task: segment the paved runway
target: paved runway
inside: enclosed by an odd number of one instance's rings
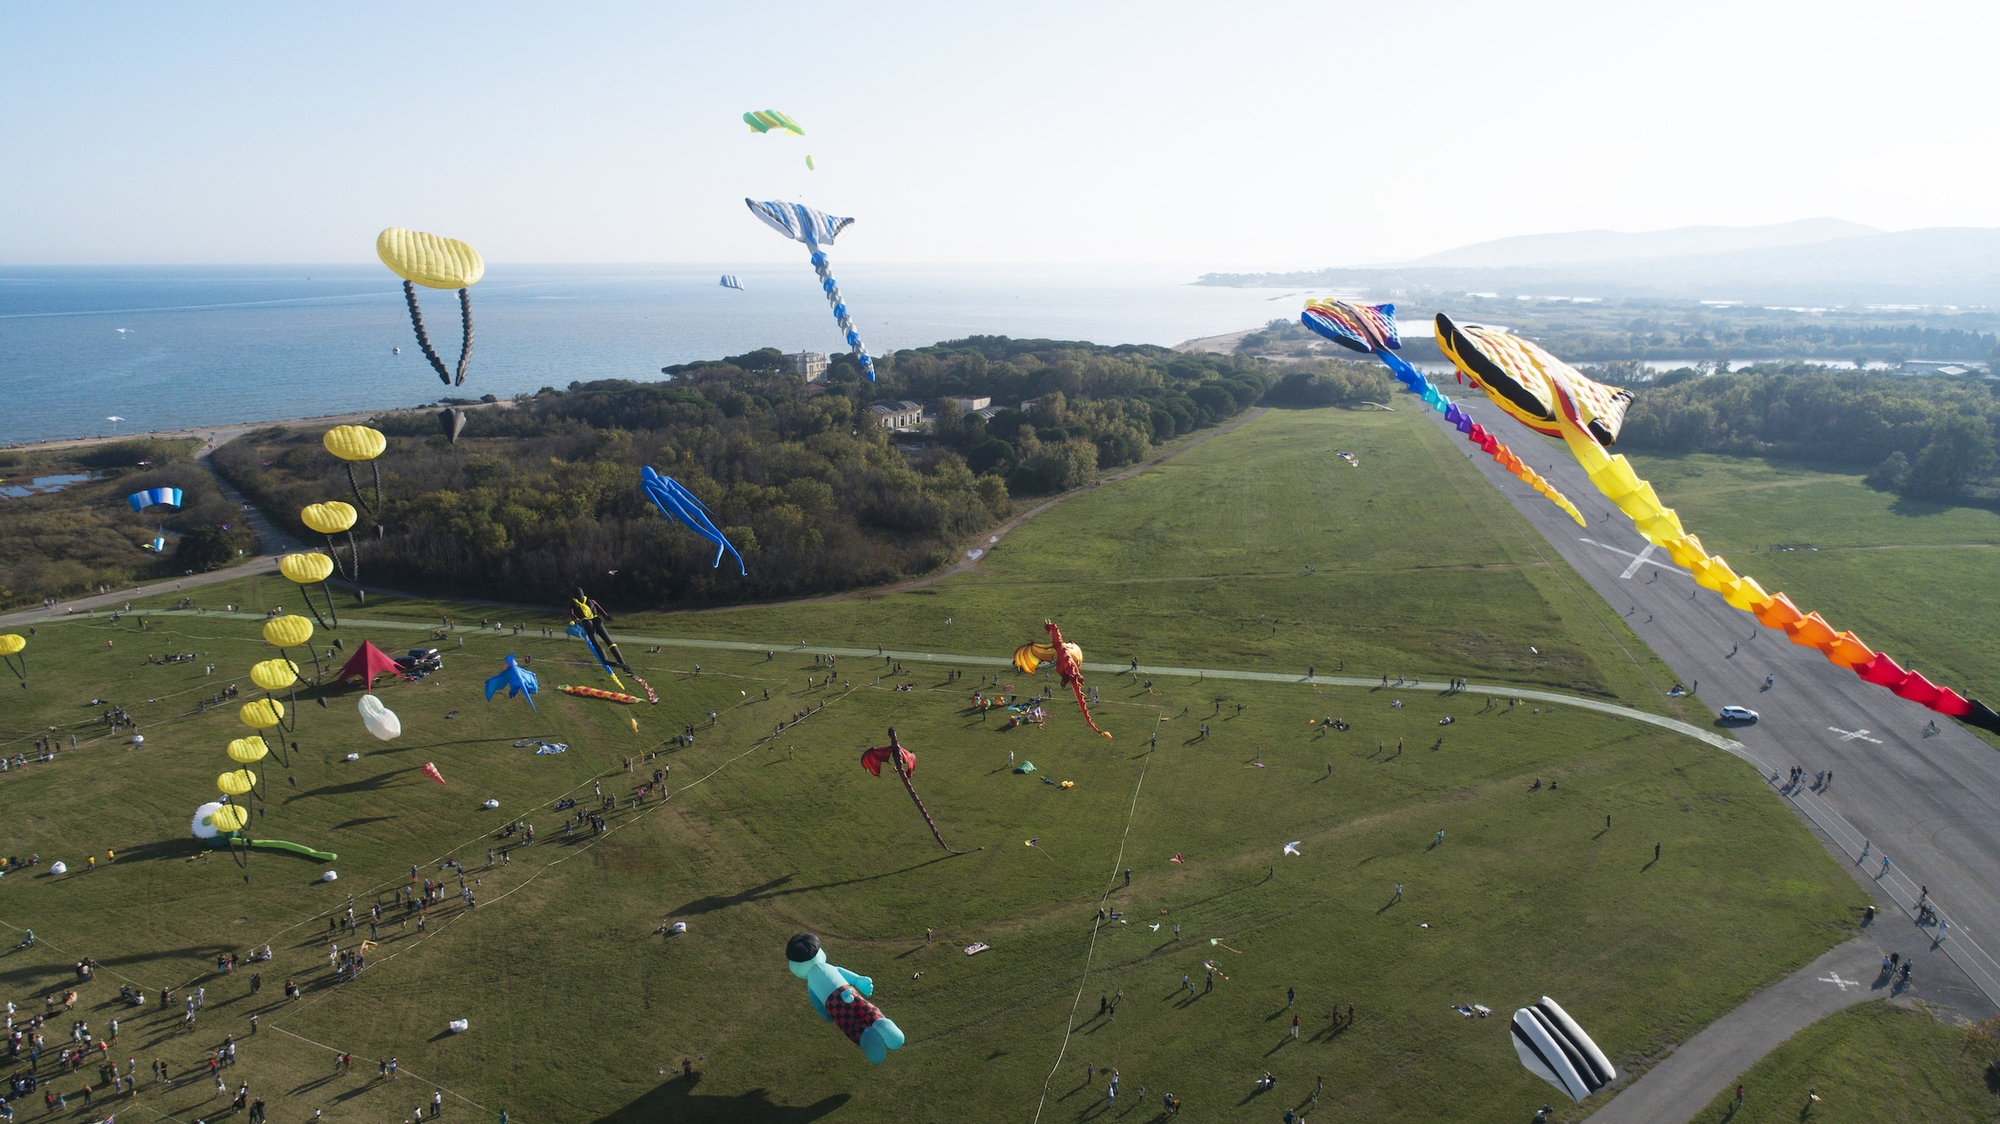
[[[1950,719],[1939,718],[1940,733],[1924,736],[1933,713],[1828,663],[1817,650],[1791,645],[1783,633],[1761,628],[1750,614],[1729,607],[1640,537],[1629,520],[1598,493],[1566,451],[1551,446],[1474,393],[1458,402],[1573,501],[1591,524],[1585,529],[1505,471],[1434,412],[1426,412],[1626,622],[1713,711],[1730,703],[1756,709],[1763,720],[1730,730],[1741,746],[1733,751],[1770,779],[1796,764],[1806,769],[1805,785],[1771,787],[1809,820],[1830,848],[1891,913],[1876,930],[1876,939],[1905,948],[1931,945],[1935,927],[1917,928],[1914,913],[1922,885],[1950,927],[1940,947],[1968,978],[1946,987],[1943,1002],[1977,1018],[2000,1009],[2000,878],[2000,753]],[[1737,573],[1758,574],[1754,553],[1729,558]],[[1814,608],[1811,589],[1787,590],[1804,611]],[[1810,789],[1813,775],[1830,768],[1835,779],[1821,791]],[[1923,664],[1922,651],[1893,653],[1905,664]],[[1419,408],[1410,397],[1398,397],[1397,408]]]

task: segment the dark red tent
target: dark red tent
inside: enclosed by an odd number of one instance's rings
[[[401,675],[394,661],[370,642],[364,641],[359,649],[343,668],[339,680],[346,682],[356,679],[361,679],[365,690],[371,690],[376,677],[383,674]]]

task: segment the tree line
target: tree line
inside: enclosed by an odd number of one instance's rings
[[[978,337],[899,353],[878,363],[881,382],[869,384],[849,356],[833,356],[825,382],[807,385],[776,348],[663,368],[665,382],[592,381],[472,410],[456,445],[437,435],[429,412],[387,414],[374,424],[393,439],[378,463],[383,479],[382,535],[363,541],[363,584],[438,594],[553,602],[578,583],[610,603],[638,607],[724,603],[816,594],[891,581],[944,566],[962,542],[1012,513],[1015,494],[1046,494],[1091,483],[1104,470],[1138,462],[1165,440],[1240,414],[1271,386],[1262,360],[1182,354],[1162,348]],[[263,509],[311,542],[296,513],[312,501],[353,498],[343,466],[320,447],[319,432],[270,428],[247,433],[214,453],[216,468]],[[748,563],[747,579],[728,561],[715,569],[713,546],[660,515],[638,490],[642,464],[677,479],[703,501]],[[873,425],[867,406],[900,398],[940,404],[934,432],[912,442]],[[955,395],[1007,404],[989,420],[942,400]]]
[[[1867,470],[1869,486],[1914,498],[1939,501],[1992,503],[1996,497],[1996,426],[2000,426],[2000,404],[1993,381],[1830,371],[1808,365],[1771,366],[1708,375],[1690,368],[1671,372],[1647,382],[1623,382],[1632,369],[1585,368],[1587,374],[1629,386],[1636,393],[1618,445],[1638,451],[1772,454]]]

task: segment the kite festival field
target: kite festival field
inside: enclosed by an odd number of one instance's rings
[[[0,880],[0,923],[41,940],[0,960],[11,998],[29,1012],[71,984],[81,956],[101,967],[44,1032],[54,1048],[77,1018],[139,1065],[138,1119],[211,1119],[228,1108],[201,1067],[206,1052],[235,1035],[242,1080],[278,1120],[400,1120],[442,1090],[446,1116],[513,1120],[1152,1120],[1170,1090],[1189,1119],[1276,1120],[1325,1084],[1308,1119],[1519,1120],[1559,1096],[1516,1061],[1504,1019],[1543,994],[1555,996],[1625,1070],[1853,934],[1866,897],[1744,764],[1707,742],[1626,717],[1441,688],[1448,676],[1585,696],[1708,726],[1700,705],[1665,698],[1672,676],[1420,415],[1274,410],[1156,470],[1074,497],[1009,535],[969,574],[897,595],[703,614],[618,617],[611,631],[663,701],[633,708],[556,693],[557,684],[611,686],[548,610],[343,597],[342,644],[442,648],[443,672],[377,688],[405,731],[384,743],[362,729],[354,687],[304,695],[289,768],[266,760],[250,834],[340,853],[333,863],[265,850],[199,859],[187,823],[225,768],[269,608],[301,609],[296,588],[272,576],[197,589],[202,614],[135,611],[40,624],[0,719],[9,754],[49,731],[80,748],[7,773],[7,853],[43,859]],[[1023,696],[1057,686],[1002,664],[1052,617],[1093,663],[1142,663],[1138,675],[1092,671],[1108,741],[1089,735],[1066,694],[1047,700],[1045,729],[967,708],[985,676]],[[879,1069],[815,1013],[783,958],[786,939],[817,932],[832,962],[875,979],[875,1001],[909,1036]],[[390,906],[414,869],[449,886],[422,930],[385,920],[358,979],[335,984],[327,947],[366,940],[370,904]],[[957,857],[940,851],[899,782],[857,766],[892,725],[918,759],[913,782]],[[533,656],[539,708],[479,691],[509,652]],[[619,802],[603,834],[562,829],[601,789]],[[97,698],[133,712],[145,745],[104,733]],[[1420,679],[1420,687],[1326,687],[1305,680],[1317,674]],[[1296,676],[1274,683],[1148,673],[1149,666]],[[218,975],[215,957],[268,944],[276,959]],[[457,858],[478,905],[465,907],[444,859]],[[184,1033],[179,1005],[198,986],[207,1003]],[[665,802],[632,791],[669,765]],[[156,1057],[183,1079],[171,1090],[146,1080]],[[244,695],[214,709],[197,705],[233,681]],[[121,982],[148,992],[141,1010],[118,1005]],[[352,899],[361,932],[328,933]],[[535,825],[534,844],[498,834],[517,819]],[[81,1120],[76,1075],[55,1079]]]

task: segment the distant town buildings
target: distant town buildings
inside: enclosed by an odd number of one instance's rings
[[[991,397],[953,397],[949,400],[956,402],[964,413],[975,413],[991,407]]]
[[[921,430],[923,422],[923,408],[919,402],[905,400],[894,402],[873,404],[866,409],[871,420],[892,432],[911,432]]]
[[[795,373],[808,383],[815,383],[824,378],[827,367],[827,356],[821,353],[804,351],[788,356],[794,364]]]

